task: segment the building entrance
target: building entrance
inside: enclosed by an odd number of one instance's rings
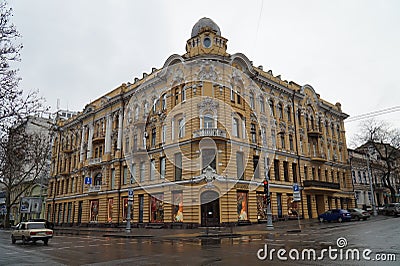
[[[201,194],[201,226],[208,227],[219,226],[220,224],[220,219],[219,200],[219,196],[217,192],[213,191],[206,191]]]

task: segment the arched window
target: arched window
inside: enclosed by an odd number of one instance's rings
[[[278,109],[278,113],[279,119],[283,119],[283,108],[281,103],[279,103],[277,107]]]
[[[262,113],[266,112],[265,111],[264,99],[261,95],[259,100],[260,106],[260,112]]]
[[[95,186],[100,185],[102,185],[102,175],[103,174],[99,173],[95,176],[94,180],[94,184]]]
[[[255,108],[255,104],[254,93],[252,92],[250,92],[249,96],[250,102],[250,106],[253,110]]]
[[[275,113],[274,102],[275,101],[271,100],[269,102],[270,111],[272,116],[275,117]]]

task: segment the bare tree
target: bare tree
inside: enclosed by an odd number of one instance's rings
[[[381,170],[381,181],[385,187],[389,188],[391,195],[391,201],[395,203],[396,187],[396,183],[392,180],[399,180],[400,160],[400,130],[391,128],[387,123],[375,120],[369,120],[361,125],[361,130],[357,137],[357,138],[363,145],[356,149],[369,153],[372,148],[373,152],[378,154],[380,160],[384,162],[384,166]]]
[[[7,211],[6,220],[6,226],[9,226],[10,210],[14,203],[10,199],[11,194],[14,193],[17,199],[26,190],[25,187],[36,180],[38,173],[43,166],[44,150],[48,150],[49,143],[44,143],[46,139],[36,133],[26,131],[26,125],[30,117],[39,115],[48,109],[44,105],[44,100],[38,96],[38,91],[25,92],[18,87],[20,79],[18,75],[18,69],[15,69],[15,65],[20,59],[20,52],[23,45],[17,42],[20,36],[14,24],[10,21],[12,16],[12,9],[8,7],[7,2],[0,0],[0,104],[0,184],[2,184],[6,193],[6,207]],[[16,188],[24,183],[25,185],[18,189]]]

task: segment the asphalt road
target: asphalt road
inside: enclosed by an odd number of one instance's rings
[[[44,246],[42,242],[24,245],[20,241],[15,245],[11,244],[10,231],[0,231],[0,265],[267,265],[290,265],[319,265],[323,264],[332,265],[400,265],[400,218],[389,218],[339,224],[335,223],[318,224],[296,233],[284,231],[276,232],[254,233],[238,237],[218,238],[181,237],[172,239],[167,239],[158,237],[146,238],[130,238],[104,237],[100,234],[94,235],[57,235],[50,241],[48,246]],[[354,260],[351,255],[356,248],[359,252],[361,260]],[[376,254],[392,261],[377,261]],[[363,252],[369,250],[368,255],[369,261],[362,257]],[[264,249],[268,250],[265,260],[260,260],[257,255],[262,258],[265,254]],[[315,250],[316,256],[314,261],[312,254],[311,250]],[[285,261],[278,257],[279,249],[285,250],[279,254]],[[308,250],[304,253],[305,259],[301,259],[303,250]],[[350,260],[345,258],[348,251]],[[327,251],[321,255],[323,248]],[[333,251],[328,255],[329,248]],[[333,259],[328,256],[334,257],[335,253],[337,257]],[[271,249],[275,249],[270,256]]]

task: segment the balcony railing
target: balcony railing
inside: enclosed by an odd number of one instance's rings
[[[91,158],[93,159],[89,159],[89,165],[93,165],[100,164],[102,160],[102,158]]]
[[[326,182],[322,181],[310,180],[304,180],[303,183],[304,187],[316,187],[323,188],[336,189],[340,189],[340,184],[338,183]]]
[[[97,192],[101,191],[101,185],[97,185],[93,186],[90,186],[88,190],[89,194],[91,192]]]
[[[205,136],[212,137],[221,137],[226,138],[226,133],[224,130],[216,128],[204,128],[193,132],[193,138],[202,137],[207,137]]]

